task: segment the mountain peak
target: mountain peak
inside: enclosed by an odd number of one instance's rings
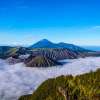
[[[53,45],[54,47],[54,43],[53,43],[50,41],[46,39],[43,39],[39,41],[30,47],[37,48],[52,48]]]
[[[45,43],[52,43],[52,42],[46,39],[43,39],[38,42]]]
[[[42,41],[50,41],[47,39],[41,39],[43,40],[39,40]]]
[[[83,52],[90,51],[88,50],[87,50],[76,45],[71,44],[67,43],[65,43],[61,42],[57,44],[58,43],[54,43],[46,39],[43,39],[38,42],[32,45],[30,48],[61,48],[70,49],[70,50]]]

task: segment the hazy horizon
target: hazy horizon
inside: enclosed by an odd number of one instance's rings
[[[62,43],[71,44],[83,47],[100,47],[100,45],[82,45],[68,42],[59,41],[57,42],[46,39],[47,40],[55,44]],[[14,43],[10,44],[0,44],[0,46],[24,46],[22,47],[26,46],[24,47],[30,46],[42,40],[44,39],[42,39],[40,40],[34,41],[31,43],[27,44],[23,44],[17,43],[19,44],[12,44]]]

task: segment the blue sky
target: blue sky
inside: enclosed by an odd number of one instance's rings
[[[100,0],[0,0],[0,44],[3,45],[5,44],[10,45],[14,44],[15,45],[28,45],[32,44],[41,39],[47,38],[48,39],[54,42],[59,42],[61,41],[69,43],[73,43],[79,45],[100,45]]]

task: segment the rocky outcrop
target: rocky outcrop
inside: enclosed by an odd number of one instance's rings
[[[81,52],[76,52],[71,50],[65,49],[37,49],[31,53],[33,54],[31,55],[35,56],[39,55],[48,57],[54,60],[58,60],[69,59],[74,59],[80,57],[84,57],[84,54],[80,53]]]
[[[22,62],[20,59],[16,59],[16,58],[11,57],[7,59],[6,60],[7,63],[12,65],[13,64],[19,63]]]

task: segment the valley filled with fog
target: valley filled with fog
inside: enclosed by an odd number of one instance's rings
[[[82,58],[70,60],[66,60],[62,61],[67,63],[62,66],[58,66],[45,68],[36,68],[26,67],[23,63],[19,63],[14,65],[9,65],[6,61],[2,60],[0,60],[0,100],[16,100],[22,95],[29,94],[33,92],[41,83],[49,78],[53,78],[62,75],[66,75],[71,74],[75,76],[76,75],[86,73],[92,71],[90,70],[94,71],[99,68],[100,68],[100,57],[88,57],[86,58]]]

